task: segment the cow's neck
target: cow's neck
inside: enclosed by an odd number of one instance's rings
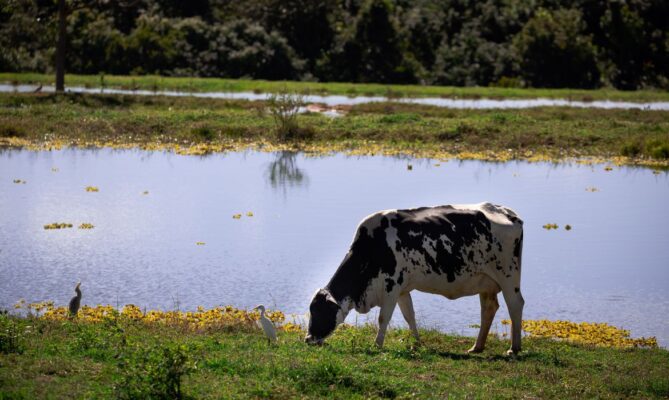
[[[342,300],[338,301],[339,307],[340,305],[340,310],[337,315],[337,325],[343,323],[349,313],[354,307],[354,302],[349,298],[343,298]]]
[[[337,324],[341,324],[345,319],[351,310],[355,307],[355,303],[350,296],[346,296],[340,291],[332,290],[331,286],[336,280],[337,276],[335,275],[329,284],[325,288],[335,300],[340,307],[340,311],[337,316]]]

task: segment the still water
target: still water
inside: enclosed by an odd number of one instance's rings
[[[72,295],[75,282],[82,280],[83,304],[136,304],[145,308],[188,309],[226,305],[248,308],[260,303],[292,313],[304,314],[314,290],[325,285],[345,254],[360,219],[377,210],[454,203],[494,202],[514,208],[526,222],[522,288],[526,300],[525,317],[605,322],[631,330],[634,336],[657,336],[662,346],[669,345],[669,174],[625,167],[605,171],[604,165],[554,164],[547,163],[414,160],[385,157],[353,157],[340,154],[320,157],[288,153],[239,152],[198,157],[134,150],[65,150],[48,152],[5,150],[0,155],[0,307],[9,308],[20,298],[32,301],[51,299],[64,306]],[[479,322],[479,301],[475,296],[452,301],[441,297],[413,292],[418,325],[454,333],[475,334],[468,326]],[[43,224],[68,221],[76,227],[62,230],[43,230]],[[495,321],[498,331],[503,330],[498,321],[509,316],[500,296],[501,307]],[[557,223],[561,229],[547,231],[541,227],[547,223]],[[93,230],[76,229],[83,221],[95,225]],[[359,323],[375,317],[376,311],[356,318]],[[402,326],[403,320],[397,311],[392,322]],[[99,187],[97,194],[84,191],[90,185]],[[348,321],[356,322],[354,311]]]
[[[380,96],[311,95],[310,95],[306,95],[303,100],[308,103],[321,103],[329,106],[348,105],[355,105],[376,102],[392,102],[427,105],[457,109],[521,109],[541,107],[565,107],[588,108],[618,109],[669,110],[669,102],[632,102],[603,100],[591,101],[576,101],[564,99],[539,98],[531,99],[466,99],[429,97],[417,98],[391,98]],[[236,92],[188,92],[166,91],[130,90],[107,88],[103,89],[72,86],[67,88],[67,92],[78,93],[113,94],[151,96],[196,97],[255,101],[268,99],[272,93]],[[39,87],[35,85],[18,85],[0,84],[0,92],[12,92],[29,93],[34,91]],[[45,86],[38,89],[45,92],[54,92],[55,88],[51,86]]]

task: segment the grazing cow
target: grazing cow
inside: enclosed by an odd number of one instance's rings
[[[524,301],[520,291],[521,259],[523,237],[522,220],[509,208],[488,203],[471,205],[450,205],[403,210],[387,210],[370,215],[361,222],[348,252],[327,286],[317,291],[310,305],[310,318],[306,343],[321,344],[346,317],[353,307],[360,313],[367,313],[372,307],[379,306],[379,327],[375,344],[383,346],[385,333],[397,303],[415,338],[419,340],[410,292],[414,290],[442,295],[450,299],[479,294],[481,307],[481,326],[476,342],[469,352],[483,351],[490,327],[498,307],[497,294],[501,291],[508,307],[512,325],[511,348],[508,353],[518,353],[521,348],[521,324]]]

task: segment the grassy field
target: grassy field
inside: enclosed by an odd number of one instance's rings
[[[287,91],[307,94],[361,96],[408,97],[481,98],[508,99],[535,98],[558,98],[578,101],[609,100],[638,102],[657,101],[669,101],[669,92],[658,90],[621,91],[613,89],[584,90],[580,89],[548,89],[485,87],[458,87],[436,86],[336,83],[249,80],[239,79],[200,78],[149,76],[66,75],[66,85],[93,88],[105,87],[109,88],[160,91],[201,92],[257,92],[272,93]],[[0,73],[0,82],[20,84],[35,84],[54,85],[55,79],[54,75],[27,73]]]
[[[663,167],[669,166],[669,112],[657,111],[587,109],[557,107],[520,110],[455,110],[429,106],[388,103],[377,103],[354,106],[342,117],[333,118],[317,113],[300,114],[297,118],[299,128],[289,140],[279,140],[276,134],[276,124],[265,103],[259,102],[154,96],[19,94],[0,94],[0,144],[32,146],[37,148],[72,144],[80,146],[138,146],[150,149],[169,149],[192,154],[231,150],[252,146],[268,150],[284,148],[314,152],[349,151],[366,154],[404,154],[422,157],[442,158],[483,159],[503,161],[511,159],[560,160],[571,157],[594,157],[623,164],[639,164]]]
[[[0,316],[0,326],[14,338],[11,343],[0,334],[0,399],[131,398],[176,398],[179,392],[183,398],[424,398],[665,398],[669,395],[669,352],[662,349],[612,349],[530,338],[524,339],[524,351],[516,359],[503,356],[509,342],[491,336],[485,353],[473,355],[464,354],[475,339],[442,334],[435,331],[422,331],[423,343],[417,347],[407,330],[391,330],[383,350],[373,346],[374,327],[341,327],[322,348],[303,344],[303,332],[281,332],[279,345],[269,346],[259,330],[249,325],[197,332],[164,325],[151,325],[123,318],[104,320],[98,323],[75,321],[52,321]]]

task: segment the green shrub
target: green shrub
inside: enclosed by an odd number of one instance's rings
[[[397,123],[416,122],[421,120],[421,118],[418,114],[412,113],[400,113],[394,114],[386,115],[380,118],[379,122],[384,123]]]
[[[520,72],[525,81],[534,87],[570,87],[593,88],[599,85],[600,73],[597,67],[596,49],[593,44],[592,37],[588,35],[582,11],[577,9],[562,9],[552,10],[540,8],[513,39],[513,45],[519,58]]]
[[[0,353],[8,354],[11,353],[16,353],[21,354],[24,350],[24,337],[25,333],[23,329],[17,324],[15,320],[7,315],[4,311],[0,316]]]
[[[3,124],[4,125],[0,125],[0,137],[14,137],[21,138],[26,136],[26,132],[22,129],[17,127]]]
[[[275,123],[277,137],[281,140],[288,140],[298,138],[300,131],[298,124],[297,115],[300,109],[304,104],[304,100],[303,96],[296,93],[290,93],[285,92],[277,94],[272,94],[268,100],[269,111],[273,118]]]
[[[216,133],[212,128],[205,126],[201,126],[192,129],[191,134],[198,139],[201,140],[209,142],[215,139],[216,137]]]
[[[190,346],[175,344],[165,344],[152,346],[145,348],[139,346],[133,347],[127,347],[121,352],[119,364],[120,376],[114,386],[117,398],[122,399],[184,399],[182,389],[182,378],[196,370],[197,364],[188,354],[193,350]]]
[[[657,141],[653,141],[647,144],[647,151],[649,155],[653,158],[658,159],[669,159],[669,143]]]
[[[523,87],[522,82],[519,78],[515,77],[502,76],[497,82],[492,83],[488,86],[494,87],[511,88],[519,88]]]
[[[642,149],[640,144],[636,142],[632,142],[634,143],[627,143],[622,146],[620,150],[620,154],[627,157],[635,157],[639,155],[641,153]]]

